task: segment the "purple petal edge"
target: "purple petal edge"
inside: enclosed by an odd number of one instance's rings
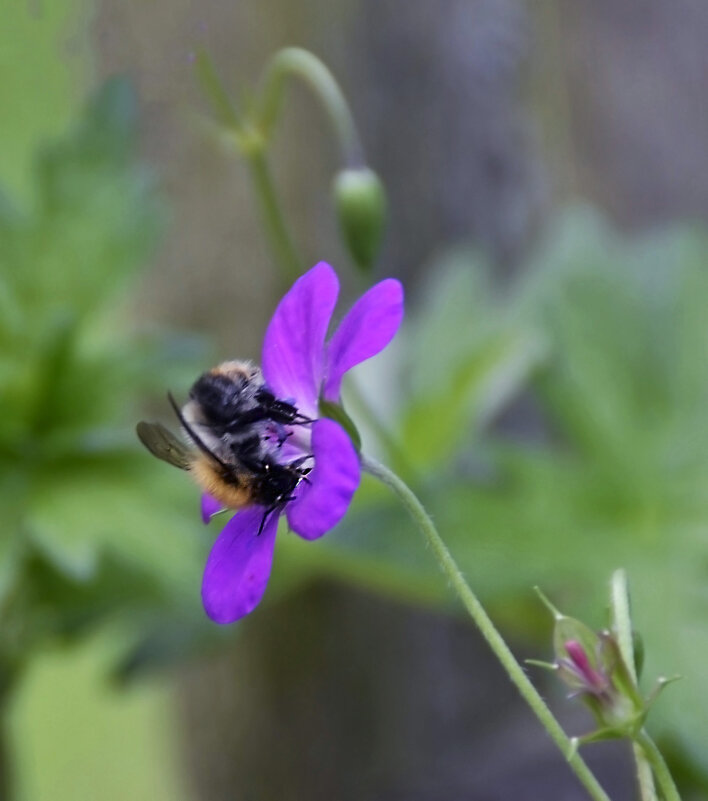
[[[201,517],[204,524],[208,524],[213,516],[224,510],[222,504],[210,495],[206,493],[202,493],[201,498]]]
[[[262,355],[262,368],[266,383],[276,396],[285,399],[293,399],[301,412],[311,416],[316,416],[320,387],[324,370],[324,341],[339,291],[339,283],[335,272],[327,263],[320,262],[297,280],[279,303],[266,331]]]
[[[259,603],[264,593],[271,571],[275,540],[278,524],[278,514],[269,516],[261,534],[257,534],[263,515],[264,508],[257,506],[239,512],[228,522],[213,545],[205,567],[202,586],[202,599],[206,613],[215,623],[224,624],[235,622],[250,613]]]
[[[370,288],[355,304],[343,319],[327,347],[327,360],[325,382],[323,395],[326,400],[337,401],[340,393],[342,378],[349,369],[375,355],[388,345],[395,335],[402,321],[404,308],[403,303],[404,296],[402,284],[395,279],[387,279]]]
[[[344,516],[360,481],[360,468],[359,457],[349,437],[341,426],[330,419],[320,419],[312,426],[312,449],[315,459],[315,467],[309,475],[310,484],[302,484],[297,499],[286,506],[286,514],[291,528],[302,537],[309,540],[317,539],[336,525]]]

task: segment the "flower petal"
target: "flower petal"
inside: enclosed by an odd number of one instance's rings
[[[222,504],[210,495],[206,493],[202,493],[201,498],[201,516],[204,524],[208,524],[213,516],[221,512],[224,508]]]
[[[343,319],[327,347],[327,361],[323,396],[327,400],[336,402],[339,398],[341,383],[344,373],[356,365],[380,352],[392,339],[400,326],[403,316],[403,288],[399,281],[392,279],[387,279],[374,286],[361,297]]]
[[[339,283],[334,270],[322,261],[298,279],[279,304],[269,324],[265,335],[262,357],[262,367],[266,383],[276,396],[285,400],[293,399],[300,411],[309,416],[316,416],[319,391],[324,369],[324,341],[338,295]]]
[[[279,519],[277,514],[270,515],[260,535],[258,533],[264,511],[263,507],[256,506],[236,513],[226,525],[215,542],[206,563],[202,586],[202,598],[205,610],[212,620],[221,624],[231,623],[250,613],[259,603],[264,593],[271,570],[275,539]]]
[[[360,480],[359,456],[344,429],[332,420],[321,419],[312,425],[312,450],[316,464],[308,477],[309,483],[302,483],[297,498],[286,507],[286,514],[291,528],[302,537],[309,540],[318,538],[335,526],[345,514]]]

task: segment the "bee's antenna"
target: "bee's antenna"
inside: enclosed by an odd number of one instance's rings
[[[167,396],[170,403],[177,416],[180,423],[197,447],[201,450],[227,472],[231,471],[232,467],[219,458],[216,454],[211,451],[186,421],[171,392],[167,392]]]

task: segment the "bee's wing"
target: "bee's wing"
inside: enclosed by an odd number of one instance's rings
[[[189,469],[193,461],[193,456],[190,450],[173,434],[161,424],[142,421],[136,427],[137,435],[144,446],[156,457],[172,465],[184,470]]]

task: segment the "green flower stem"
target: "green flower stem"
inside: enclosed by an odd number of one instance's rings
[[[237,149],[247,161],[252,182],[259,204],[267,237],[285,285],[295,280],[303,271],[303,265],[285,222],[266,156],[268,137],[259,127],[250,122],[244,122],[230,98],[208,54],[202,50],[197,53],[195,68],[200,83],[211,104],[217,120],[231,135]]]
[[[636,741],[643,751],[645,756],[652,768],[654,775],[663,795],[665,801],[681,801],[678,791],[663,757],[656,745],[646,732],[643,729],[638,735]]]
[[[306,82],[315,93],[328,115],[335,131],[342,153],[345,166],[358,166],[363,163],[363,150],[353,117],[342,91],[328,68],[316,57],[304,49],[292,47],[279,51],[272,59],[265,73],[260,99],[255,115],[255,125],[266,140],[270,137],[280,111],[286,81],[289,76],[296,76]]]
[[[614,572],[611,581],[611,604],[614,626],[617,634],[620,651],[623,659],[635,684],[639,683],[635,664],[629,595],[626,572],[621,569]],[[642,801],[657,801],[657,796],[652,767],[644,750],[637,743],[632,743],[633,751],[636,766],[637,778]]]
[[[264,148],[259,146],[253,146],[244,151],[249,168],[252,182],[260,207],[267,238],[270,244],[276,263],[280,269],[283,283],[287,286],[299,277],[304,271],[304,266],[286,224],[274,185]]]
[[[524,699],[529,705],[561,752],[567,757],[569,765],[594,801],[611,801],[574,747],[572,743],[518,663],[477,598],[465,580],[461,572],[420,501],[405,483],[387,468],[362,454],[362,468],[387,486],[396,494],[426,538],[443,571],[468,612]]]

